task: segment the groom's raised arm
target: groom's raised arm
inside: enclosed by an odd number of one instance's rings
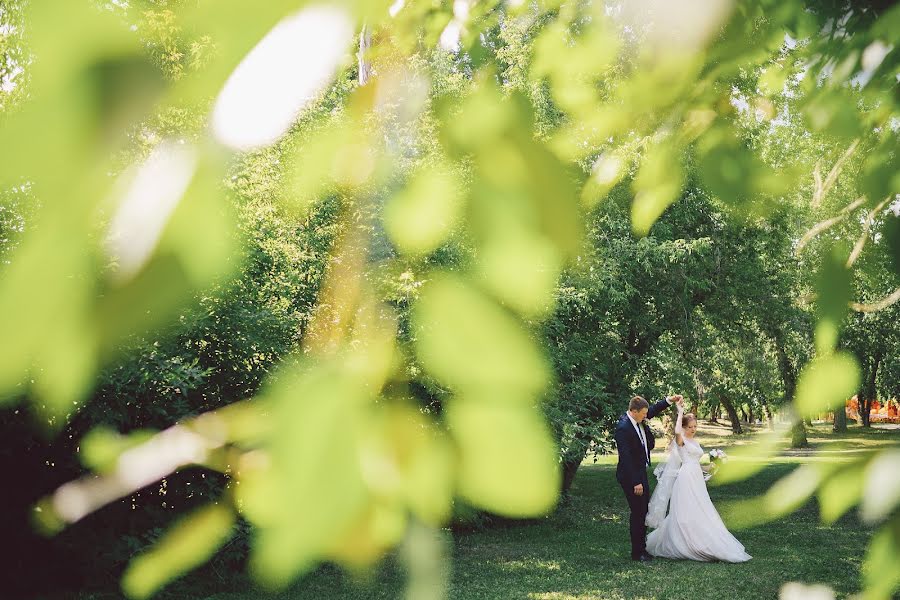
[[[668,397],[663,400],[657,403],[650,407],[648,411],[647,418],[653,418],[674,404],[673,397]]]

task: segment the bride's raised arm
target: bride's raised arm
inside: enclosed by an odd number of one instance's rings
[[[677,403],[677,409],[678,411],[675,423],[675,427],[674,432],[676,441],[679,447],[684,445],[683,427],[682,425],[683,415],[683,407],[681,403]]]

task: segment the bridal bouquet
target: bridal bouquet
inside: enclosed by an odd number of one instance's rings
[[[722,464],[727,463],[728,457],[725,451],[720,449],[714,449],[709,451],[710,465],[710,471],[703,477],[707,481],[718,471],[720,462]]]
[[[709,451],[710,460],[714,463],[720,462],[724,464],[728,461],[728,456],[724,450],[714,449]]]

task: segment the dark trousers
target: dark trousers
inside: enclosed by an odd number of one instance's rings
[[[648,511],[650,492],[648,482],[643,482],[644,493],[639,496],[634,493],[633,486],[626,485],[622,485],[630,510],[630,526],[631,552],[632,558],[638,558],[646,549],[646,526],[645,521]]]

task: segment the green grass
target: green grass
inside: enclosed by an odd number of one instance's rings
[[[744,565],[658,560],[646,565],[629,561],[627,507],[614,477],[615,458],[584,465],[577,476],[570,502],[548,518],[454,535],[451,542],[452,568],[449,599],[617,600],[622,599],[768,599],[777,598],[783,582],[825,583],[843,598],[860,590],[860,567],[871,533],[852,513],[831,526],[821,525],[814,501],[779,521],[735,532],[754,559]],[[324,566],[286,591],[270,596],[255,588],[240,574],[231,582],[213,581],[198,573],[168,587],[163,598],[226,600],[274,598],[280,600],[307,598],[344,600],[403,597],[404,576],[397,557],[391,556],[366,580],[350,577],[334,566]],[[762,493],[781,476],[823,452],[856,452],[860,447],[873,448],[900,443],[900,430],[864,430],[854,427],[845,435],[835,436],[825,424],[810,430],[811,451],[788,451],[749,481],[709,488],[714,502],[721,506]],[[699,436],[705,447],[729,447],[747,440],[733,438],[726,429],[704,424]]]

